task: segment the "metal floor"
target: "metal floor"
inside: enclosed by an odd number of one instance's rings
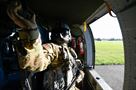
[[[94,67],[96,68],[95,69],[98,74],[104,79],[106,83],[108,83],[110,87],[114,90],[123,90],[123,86],[124,72],[124,65],[98,65]]]

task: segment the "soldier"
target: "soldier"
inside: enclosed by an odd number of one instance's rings
[[[27,71],[34,72],[46,72],[44,73],[43,88],[41,89],[48,90],[66,90],[70,89],[71,90],[75,90],[77,89],[74,83],[71,84],[73,81],[74,76],[78,77],[76,76],[78,71],[79,74],[80,73],[79,77],[81,77],[75,80],[77,81],[81,81],[84,75],[84,74],[81,70],[80,71],[76,62],[80,63],[80,61],[75,59],[77,59],[77,56],[73,49],[68,47],[67,43],[71,40],[71,36],[70,29],[67,24],[60,23],[52,32],[51,39],[52,37],[52,43],[48,43],[44,44],[41,43],[41,39],[40,34],[37,27],[35,14],[31,12],[31,17],[27,18],[22,15],[21,16],[22,9],[21,5],[18,3],[14,3],[13,5],[8,8],[7,12],[9,16],[13,21],[15,24],[21,28],[21,30],[19,30],[19,41],[21,44],[19,45],[20,47],[17,46],[18,58],[20,68]]]

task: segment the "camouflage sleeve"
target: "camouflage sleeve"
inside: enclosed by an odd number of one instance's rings
[[[19,54],[18,57],[19,55],[19,64],[20,68],[24,69],[29,71],[38,72],[45,70],[50,63],[51,63],[51,59],[53,58],[49,57],[51,56],[47,54],[46,50],[44,50],[42,45],[41,43],[40,34],[38,38],[31,46],[30,44],[31,48],[28,46],[30,45],[24,46],[24,48],[26,51],[26,55]]]

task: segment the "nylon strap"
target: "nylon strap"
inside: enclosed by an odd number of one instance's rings
[[[108,13],[111,15],[109,16],[115,17],[117,17],[112,14],[113,9],[112,11],[112,6],[107,2],[105,0],[105,3],[107,7]]]
[[[39,35],[39,32],[37,28],[35,29],[21,30],[19,32],[19,36],[21,40],[27,40],[29,42],[33,41],[37,39]]]

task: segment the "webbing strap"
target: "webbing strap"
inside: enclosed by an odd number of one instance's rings
[[[107,3],[109,2],[104,1],[107,7],[108,13],[111,15],[109,16],[115,17],[117,17],[112,14],[112,10],[113,12],[111,4]]]
[[[84,30],[85,33],[87,29],[87,25],[86,20],[83,24]]]
[[[39,35],[39,32],[37,28],[34,29],[22,30],[19,31],[19,36],[21,40],[31,41],[29,42],[34,41],[38,38]]]

